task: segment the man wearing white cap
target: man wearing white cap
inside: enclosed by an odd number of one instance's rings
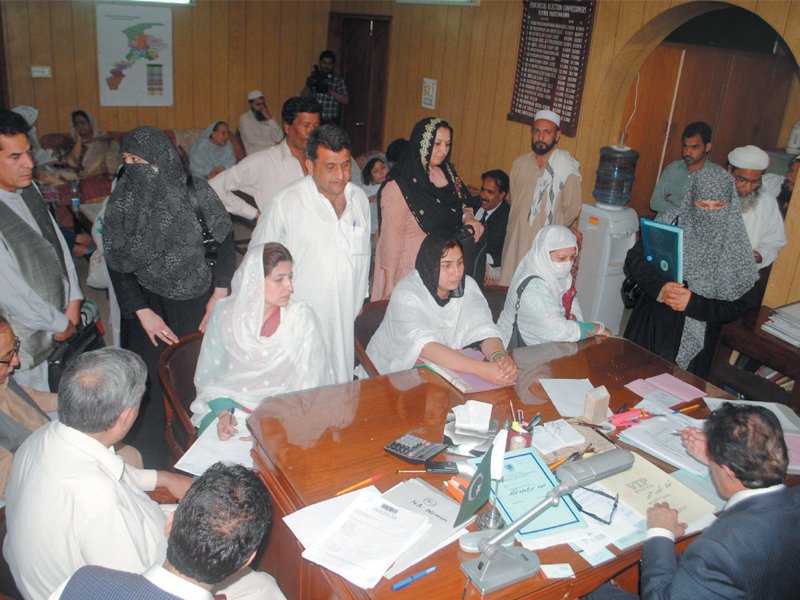
[[[261,90],[253,90],[248,94],[249,110],[240,116],[238,124],[239,132],[247,154],[252,154],[257,151],[271,147],[281,142],[284,136],[281,126],[271,115],[266,102],[264,94]]]
[[[776,198],[761,188],[763,174],[769,163],[768,154],[753,144],[733,149],[728,156],[728,170],[734,178],[742,215],[758,268],[761,270],[771,265],[786,242],[783,220],[781,216]]]
[[[560,138],[560,116],[551,110],[540,110],[534,116],[534,121],[531,127],[531,143],[532,151],[517,158],[512,165],[509,194],[512,199],[506,236],[502,254],[500,284],[508,286],[519,263],[531,247],[534,237],[546,225],[559,225],[570,226],[578,218],[582,204],[581,196],[579,164],[567,151],[555,148]]]

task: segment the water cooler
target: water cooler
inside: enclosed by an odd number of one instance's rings
[[[640,221],[634,209],[624,207],[630,200],[638,152],[623,146],[602,147],[593,193],[596,203],[583,205],[578,227],[583,236],[579,270],[576,282],[577,296],[585,321],[600,321],[616,335],[620,334],[620,327],[624,308],[619,290],[624,279],[623,267],[627,252],[635,243]]]

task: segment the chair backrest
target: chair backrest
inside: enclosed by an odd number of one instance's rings
[[[508,291],[508,287],[499,285],[488,285],[484,287],[483,292],[492,314],[493,321],[496,323],[503,309]]]
[[[381,301],[371,302],[364,305],[360,314],[356,317],[354,325],[355,331],[354,340],[356,361],[361,364],[370,377],[374,377],[380,374],[366,353],[366,349],[369,342],[382,321],[384,317],[389,300],[379,300]]]
[[[193,381],[204,333],[195,332],[182,338],[163,352],[158,362],[158,373],[164,392],[164,401],[167,421],[165,435],[168,447],[173,459],[177,461],[196,439],[196,430],[190,419],[190,405],[196,397],[196,389]]]

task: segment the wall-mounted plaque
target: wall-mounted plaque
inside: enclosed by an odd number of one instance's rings
[[[511,108],[507,118],[513,121],[530,124],[536,111],[544,108],[557,112],[561,117],[561,130],[565,135],[575,136],[580,109],[595,11],[595,0],[523,0],[524,10]]]

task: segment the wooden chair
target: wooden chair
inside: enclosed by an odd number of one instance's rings
[[[483,292],[491,311],[493,320],[496,323],[503,309],[508,291],[508,287],[499,285],[488,285],[484,287]]]
[[[354,325],[355,329],[354,343],[355,347],[355,354],[357,362],[361,364],[370,377],[374,377],[380,374],[365,351],[368,344],[384,317],[389,300],[379,300],[381,301],[371,302],[364,305],[361,313],[356,317]]]
[[[204,333],[195,332],[182,338],[164,351],[159,360],[158,373],[163,388],[166,417],[166,427],[165,434],[167,445],[173,460],[177,461],[194,442],[197,437],[196,429],[190,419],[190,405],[197,395],[193,380]]]

